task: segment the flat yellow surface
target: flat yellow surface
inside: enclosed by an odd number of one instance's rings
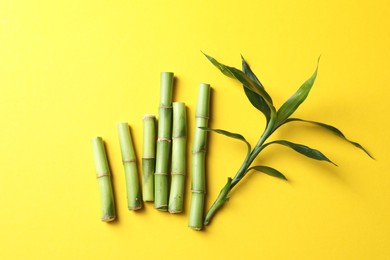
[[[0,216],[0,259],[389,259],[390,227],[389,99],[390,95],[390,5],[385,0],[269,1],[244,0],[240,1],[146,1],[124,0],[115,1],[77,0],[58,1],[40,0],[2,0],[0,4],[0,145]],[[188,159],[190,164],[197,86],[201,81],[212,84],[212,112],[210,126],[241,133],[254,145],[264,128],[264,117],[247,102],[240,85],[222,75],[206,60],[201,51],[208,53],[227,65],[240,67],[240,53],[246,58],[279,107],[313,73],[319,54],[321,58],[318,78],[308,99],[294,116],[329,123],[338,127],[348,137],[364,145],[377,158],[373,161],[358,149],[327,132],[306,124],[295,123],[280,129],[274,138],[290,140],[317,148],[337,163],[338,167],[308,159],[284,147],[276,146],[268,148],[256,162],[276,167],[291,180],[286,182],[261,174],[253,173],[235,189],[230,200],[206,230],[197,233],[187,227],[190,182],[188,177],[184,215],[172,215],[154,210],[151,203],[138,212],[129,212],[126,207],[125,184],[115,123],[125,121],[130,124],[140,165],[142,146],[142,115],[158,112],[160,71],[173,71],[176,75],[174,100],[187,102],[189,133]],[[234,175],[245,155],[245,144],[213,133],[209,138],[207,208],[211,205],[228,177]],[[99,196],[93,163],[90,138],[101,135],[106,142],[112,173],[119,220],[110,224],[100,222]]]

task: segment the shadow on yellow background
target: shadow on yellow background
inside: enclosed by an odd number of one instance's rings
[[[390,197],[388,117],[390,43],[389,26],[390,7],[386,1],[240,1],[163,1],[32,1],[6,0],[0,2],[0,142],[2,147],[0,169],[1,224],[0,259],[333,259],[387,259],[390,229],[388,202]],[[189,148],[192,144],[196,91],[200,81],[212,84],[212,112],[210,126],[241,133],[253,144],[264,127],[264,119],[247,101],[240,85],[220,74],[204,57],[200,51],[206,52],[227,64],[240,67],[240,54],[244,55],[279,107],[313,72],[318,55],[322,56],[317,80],[309,97],[295,115],[303,118],[329,123],[338,127],[350,138],[364,145],[378,160],[373,161],[349,144],[326,132],[298,123],[280,131],[277,137],[309,145],[321,150],[340,166],[336,167],[310,160],[282,147],[271,148],[258,160],[281,170],[291,181],[287,183],[258,173],[251,174],[233,191],[231,199],[205,231],[195,232],[187,227],[189,192],[189,180],[187,184],[185,212],[179,215],[158,212],[148,203],[141,212],[128,212],[126,205],[124,179],[116,130],[116,122],[126,121],[130,124],[139,160],[142,146],[142,115],[158,112],[160,71],[174,71],[176,78],[174,100],[187,103],[189,123]],[[212,203],[229,176],[233,176],[245,155],[245,147],[241,143],[216,135],[210,135],[208,154],[208,173],[207,207]],[[97,134],[105,139],[112,171],[118,218],[116,222],[108,224],[100,222],[97,182],[95,178],[90,141]]]

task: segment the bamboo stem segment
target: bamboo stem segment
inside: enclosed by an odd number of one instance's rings
[[[144,201],[154,201],[154,180],[155,162],[156,146],[156,142],[155,121],[156,119],[154,115],[145,115],[143,119],[143,145],[142,168],[142,193]]]
[[[160,103],[158,125],[158,134],[156,154],[155,183],[155,192],[154,207],[159,210],[163,211],[167,211],[168,207],[168,176],[171,145],[172,119],[172,97],[173,81],[174,75],[170,72],[162,72],[161,75]]]
[[[195,127],[194,140],[192,154],[192,177],[191,192],[192,194],[191,199],[189,221],[188,226],[196,230],[201,230],[203,227],[204,203],[206,190],[205,171],[206,146],[207,136],[207,131],[200,129],[199,127],[208,127],[210,95],[210,85],[203,83],[199,85],[197,100],[195,119]]]
[[[116,218],[116,214],[114,198],[111,179],[111,175],[108,163],[108,161],[102,137],[96,137],[91,140],[94,159],[96,173],[96,177],[98,181],[99,189],[100,193],[101,211],[101,220],[105,222],[109,222],[114,220]]]
[[[168,209],[170,213],[179,213],[183,211],[183,203],[185,178],[186,166],[186,151],[187,135],[186,110],[185,103],[181,102],[173,102],[173,119],[172,142],[172,149],[171,172],[171,186],[169,198],[169,207]]]
[[[117,126],[123,165],[125,174],[127,194],[128,210],[136,210],[142,208],[142,204],[141,191],[139,185],[139,181],[136,160],[136,156],[128,123],[122,122],[124,123],[118,123]]]

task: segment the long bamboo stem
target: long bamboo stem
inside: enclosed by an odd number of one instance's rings
[[[91,140],[94,159],[96,173],[96,177],[98,181],[100,195],[101,211],[101,220],[107,222],[113,221],[116,217],[116,214],[114,198],[111,179],[111,175],[110,171],[107,157],[102,137],[96,137]]]
[[[136,160],[136,156],[132,139],[128,123],[122,122],[117,125],[119,139],[123,164],[125,175],[127,194],[128,210],[136,210],[142,208],[142,204],[141,191],[139,187],[139,180]]]
[[[192,154],[192,175],[191,194],[192,192],[191,200],[189,222],[188,226],[196,230],[199,230],[203,228],[204,205],[206,189],[205,170],[207,131],[200,129],[199,127],[208,127],[210,95],[210,85],[203,83],[199,85],[195,118],[195,127],[194,140]]]
[[[172,142],[172,149],[171,172],[171,186],[169,198],[169,207],[168,209],[170,213],[179,213],[183,211],[184,191],[184,187],[186,175],[186,147],[187,139],[186,108],[185,103],[181,102],[173,102],[173,119]]]
[[[142,168],[142,192],[144,201],[154,201],[154,173],[155,169],[156,139],[156,134],[155,123],[156,119],[154,115],[145,115],[143,119],[143,145]]]
[[[158,125],[158,134],[156,156],[155,183],[155,192],[154,207],[159,210],[163,211],[167,211],[168,207],[168,176],[170,161],[172,122],[172,99],[173,79],[174,75],[170,72],[162,72],[161,75],[160,103]]]

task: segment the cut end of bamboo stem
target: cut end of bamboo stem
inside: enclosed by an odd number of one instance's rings
[[[179,214],[183,212],[182,210],[169,210],[168,209],[169,213],[174,214]]]
[[[142,208],[142,206],[137,206],[135,207],[128,207],[128,210],[134,211],[138,210]]]
[[[108,217],[100,219],[104,222],[111,222],[115,220],[117,218],[114,216],[110,216]]]
[[[156,118],[156,116],[152,114],[145,114],[143,117],[143,119],[150,118]]]
[[[166,212],[168,210],[168,206],[167,205],[165,206],[159,206],[154,208],[157,209],[157,210]]]
[[[189,226],[190,228],[196,231],[200,231],[203,229],[198,227]]]

